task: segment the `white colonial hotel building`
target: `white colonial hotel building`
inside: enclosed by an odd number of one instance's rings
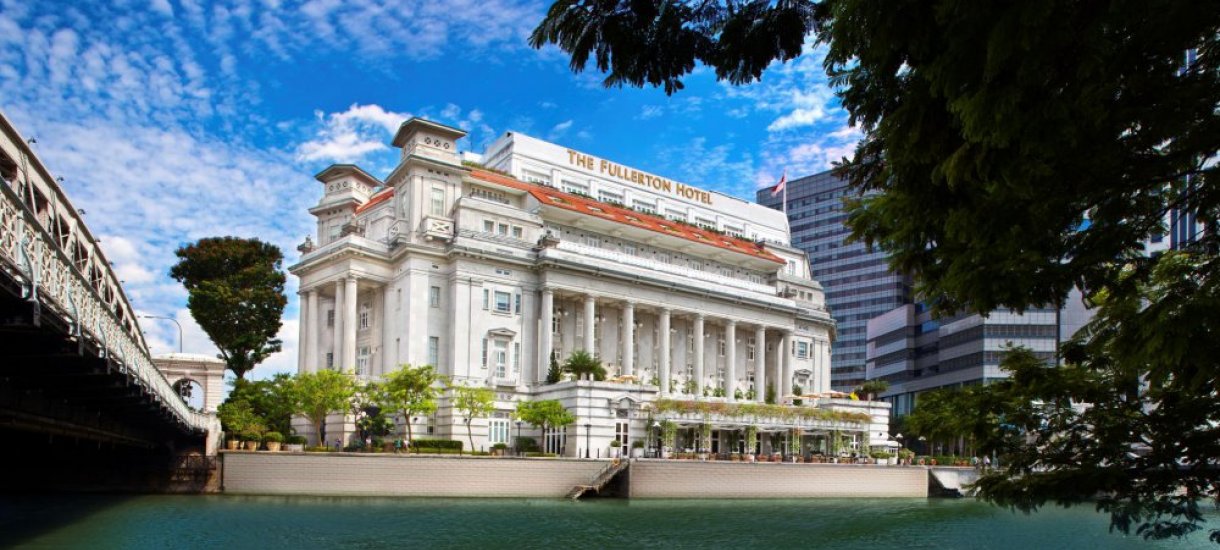
[[[317,236],[301,246],[302,258],[289,270],[301,279],[300,372],[331,368],[354,371],[361,379],[372,379],[405,364],[431,364],[458,383],[495,388],[498,412],[474,424],[475,446],[510,443],[514,435],[543,436],[530,425],[518,426],[511,414],[519,400],[558,399],[578,418],[576,424],[544,436],[546,447],[573,456],[606,455],[610,441],[618,438],[624,450],[665,418],[693,427],[690,415],[659,412],[649,406],[660,398],[712,401],[762,401],[769,384],[783,397],[799,385],[805,394],[829,391],[829,350],[834,328],[819,284],[811,279],[805,253],[791,247],[785,214],[747,201],[662,178],[517,133],[506,133],[480,155],[459,155],[456,142],[464,131],[415,117],[402,124],[392,143],[402,151],[400,164],[383,181],[353,165],[333,165],[317,175],[325,194],[310,211],[317,219]],[[552,350],[560,363],[578,349],[595,353],[611,374],[607,382],[569,380],[545,384]],[[466,440],[465,425],[444,401],[435,416],[412,419],[417,434]],[[832,428],[884,440],[884,419],[879,415],[873,425],[805,422],[808,449],[818,444],[816,435]],[[740,430],[741,419],[715,417],[714,447],[729,451],[727,430]],[[351,418],[336,417],[327,427],[327,442],[352,436]],[[814,406],[847,410],[861,404],[839,399],[813,399]],[[749,422],[779,433],[795,425],[772,419]]]

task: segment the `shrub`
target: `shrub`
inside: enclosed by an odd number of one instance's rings
[[[894,455],[888,452],[884,451],[875,451],[870,453],[870,457],[876,459],[888,459],[893,457]]]
[[[507,450],[509,446],[505,443],[497,443],[493,445],[492,444],[492,449],[497,450]]]
[[[637,440],[632,443],[631,447],[634,449],[644,448],[645,444],[643,440]]]
[[[242,441],[255,442],[262,442],[262,437],[259,433],[255,432],[242,432],[239,436]]]
[[[535,452],[539,450],[537,442],[533,437],[515,437],[516,448],[521,451],[526,452]]]
[[[415,439],[410,442],[410,447],[412,451],[424,452],[428,449],[439,451],[461,452],[463,448],[463,442],[459,440],[431,439]]]
[[[554,453],[536,452],[525,453],[527,457],[534,457],[553,458],[558,457],[558,454]]]
[[[285,443],[290,444],[296,444],[303,445],[307,443],[307,437],[300,435],[291,435],[284,438]]]
[[[274,431],[265,433],[263,437],[263,441],[270,442],[276,442],[276,443],[284,441],[284,437],[281,433]]]

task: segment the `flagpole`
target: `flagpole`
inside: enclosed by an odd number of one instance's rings
[[[783,212],[787,218],[787,194],[786,173],[786,169],[783,178],[784,178],[783,199]]]

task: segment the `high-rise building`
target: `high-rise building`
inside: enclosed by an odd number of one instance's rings
[[[813,278],[822,284],[830,311],[837,324],[836,336],[831,353],[831,387],[840,391],[849,391],[865,380],[865,365],[867,357],[866,334],[868,320],[911,302],[912,286],[909,277],[893,273],[889,267],[887,255],[878,250],[871,250],[861,242],[846,242],[851,230],[847,229],[843,201],[851,192],[846,182],[828,171],[792,180],[787,183],[787,215],[790,224],[792,245],[808,253]],[[784,209],[783,193],[773,195],[770,189],[760,189],[757,194],[757,202],[775,209]]]

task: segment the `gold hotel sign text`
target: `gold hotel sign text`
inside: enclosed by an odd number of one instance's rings
[[[567,151],[571,165],[594,171],[644,187],[666,192],[677,196],[711,205],[711,194],[706,191],[647,174],[621,165],[568,149]]]

